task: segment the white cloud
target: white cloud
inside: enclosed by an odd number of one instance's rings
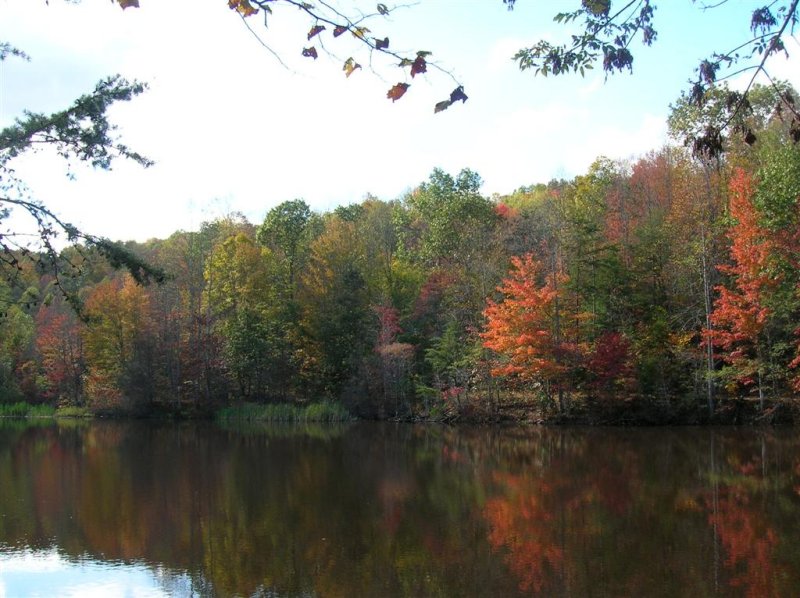
[[[369,191],[389,200],[424,179],[436,165],[454,171],[470,166],[486,179],[485,191],[507,192],[521,185],[581,173],[598,154],[627,158],[663,143],[663,117],[653,115],[678,93],[673,85],[645,106],[637,89],[655,90],[665,84],[657,71],[639,71],[633,79],[619,78],[604,87],[601,73],[583,79],[570,77],[542,78],[519,72],[510,56],[534,39],[563,34],[563,29],[530,31],[553,18],[547,7],[524,3],[511,14],[482,5],[472,13],[455,12],[445,3],[424,3],[399,13],[389,25],[393,38],[415,43],[437,41],[436,56],[463,73],[469,101],[434,117],[432,107],[453,87],[448,77],[432,69],[428,77],[415,77],[407,96],[393,104],[384,97],[388,88],[404,77],[394,64],[373,72],[366,66],[348,79],[341,73],[342,56],[314,61],[300,56],[308,23],[297,20],[299,11],[276,12],[267,31],[255,20],[253,25],[290,68],[285,68],[252,37],[236,14],[212,3],[172,0],[123,11],[111,2],[73,6],[66,3],[4,2],[0,37],[31,51],[35,60],[29,65],[6,60],[1,66],[0,121],[7,122],[24,107],[50,111],[63,107],[102,76],[118,72],[150,82],[150,91],[127,104],[114,107],[113,115],[127,144],[158,161],[149,171],[121,163],[110,174],[77,167],[77,181],[65,179],[62,165],[43,155],[18,166],[38,196],[71,221],[109,237],[144,239],[191,227],[229,207],[259,221],[269,208],[284,200],[302,197],[320,211],[358,200]],[[799,70],[775,64],[796,79]],[[332,47],[346,54],[343,38]],[[666,37],[661,49],[669,56]]]

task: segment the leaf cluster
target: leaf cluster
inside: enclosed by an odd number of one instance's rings
[[[574,11],[555,14],[554,21],[561,24],[581,23],[578,32],[572,35],[570,43],[554,44],[546,40],[541,40],[531,47],[520,49],[513,58],[517,61],[521,70],[533,70],[535,74],[544,76],[580,73],[582,77],[587,70],[592,70],[599,60],[606,74],[625,71],[632,72],[633,55],[629,47],[633,40],[640,36],[644,45],[651,45],[657,36],[653,21],[655,7],[650,0],[636,0],[628,2],[618,11],[611,13],[611,0],[583,0],[580,8]],[[514,3],[507,3],[511,9]]]
[[[305,35],[305,42],[315,41],[314,45],[303,46],[300,52],[303,57],[318,60],[321,50],[333,56],[325,46],[326,40],[336,40],[347,33],[366,50],[366,61],[372,68],[373,58],[376,53],[388,57],[413,80],[416,76],[427,73],[429,66],[433,66],[449,75],[454,79],[451,74],[429,60],[430,52],[426,50],[411,52],[398,52],[391,48],[389,36],[374,34],[368,26],[378,19],[387,19],[398,7],[391,7],[383,3],[378,3],[373,12],[356,16],[347,14],[330,4],[323,2],[316,4],[299,0],[228,0],[228,6],[244,19],[254,17],[262,10],[264,17],[264,26],[275,17],[276,8],[281,5],[294,7],[306,14],[310,21],[310,27]],[[457,86],[448,99],[435,103],[434,114],[443,111],[459,100],[465,102],[467,98],[462,85],[456,81]],[[394,102],[405,96],[411,85],[408,80],[398,82],[387,91],[386,97]],[[349,78],[356,70],[362,69],[362,64],[354,55],[341,60],[344,75]]]

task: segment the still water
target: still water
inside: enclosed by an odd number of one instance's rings
[[[524,429],[456,428],[362,423],[338,427],[221,427],[210,423],[170,424],[103,422],[32,425],[0,419],[0,597],[43,596],[791,596],[800,593],[800,437],[794,430],[682,429]]]

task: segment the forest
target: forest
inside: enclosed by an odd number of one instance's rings
[[[433,420],[585,421],[595,423],[717,421],[746,409],[760,418],[791,417],[800,384],[800,154],[795,121],[783,117],[780,105],[799,100],[789,84],[751,89],[749,111],[740,111],[739,134],[723,138],[724,153],[705,154],[678,142],[715,118],[725,118],[725,91],[719,89],[701,111],[684,95],[673,104],[668,124],[673,142],[633,160],[598,158],[583,175],[524,186],[504,195],[482,196],[480,175],[467,168],[456,174],[437,169],[398,199],[369,197],[326,213],[314,213],[302,199],[286,200],[269,210],[260,224],[234,213],[203,223],[197,231],[177,231],[168,238],[124,245],[143,262],[167,273],[162,283],[143,284],[92,245],[78,243],[59,250],[57,268],[36,268],[37,260],[17,260],[0,281],[0,405],[20,402],[81,407],[95,413],[151,413],[208,414],[229,405],[335,401],[358,417]]]

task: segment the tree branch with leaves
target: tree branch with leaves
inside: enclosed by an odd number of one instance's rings
[[[450,71],[429,60],[432,52],[425,49],[411,52],[399,52],[390,47],[390,37],[374,34],[367,25],[371,25],[378,20],[387,18],[395,11],[408,5],[390,6],[379,2],[373,12],[348,15],[329,3],[322,0],[312,3],[299,0],[228,0],[229,7],[239,13],[245,21],[257,15],[261,11],[264,17],[264,29],[268,26],[269,19],[275,19],[275,10],[279,5],[293,7],[301,11],[308,17],[309,23],[306,40],[311,45],[303,45],[300,55],[315,60],[320,56],[317,45],[330,55],[336,58],[325,46],[326,40],[337,40],[346,34],[357,41],[362,50],[366,51],[366,61],[371,65],[375,53],[386,57],[404,72],[405,80],[397,82],[387,92],[386,97],[394,102],[402,98],[411,86],[409,79],[413,81],[416,76],[427,73],[429,66],[444,73],[455,82],[456,86],[448,97],[436,103],[434,107],[435,114],[445,110],[458,101],[464,102],[468,99],[463,86]],[[341,61],[344,74],[348,78],[357,70],[363,68],[357,53]],[[263,42],[248,23],[248,28]]]
[[[49,148],[68,161],[75,159],[101,169],[110,169],[114,161],[121,158],[131,160],[147,168],[152,162],[120,142],[114,134],[115,128],[108,119],[107,108],[118,102],[129,101],[145,90],[145,85],[116,76],[100,81],[92,92],[81,96],[67,109],[49,115],[27,111],[10,126],[0,131],[0,227],[0,271],[8,283],[14,284],[27,264],[42,272],[50,272],[54,277],[55,285],[74,306],[78,307],[77,298],[68,291],[63,278],[79,275],[82,265],[65,257],[59,248],[63,243],[81,244],[83,250],[96,251],[115,268],[126,267],[137,282],[163,281],[166,275],[163,271],[150,265],[123,247],[105,238],[84,232],[59,217],[41,202],[33,198],[26,184],[15,174],[14,161],[25,154]],[[17,219],[25,219],[32,223],[31,228],[21,228]],[[13,226],[8,225],[13,213]]]
[[[514,57],[522,71],[531,70],[537,75],[584,74],[600,63],[606,76],[625,71],[632,72],[634,61],[633,43],[637,40],[650,47],[658,38],[655,22],[656,0],[631,0],[615,4],[608,0],[582,0],[579,8],[570,12],[557,13],[553,19],[556,23],[577,28],[569,43],[555,44],[543,39],[529,47],[520,49]],[[742,73],[752,73],[743,92],[728,91],[725,118],[720,122],[709,123],[703,131],[684,139],[697,157],[718,157],[723,153],[726,130],[739,134],[751,145],[755,140],[753,129],[741,125],[742,119],[752,112],[748,97],[759,75],[763,75],[772,85],[776,85],[767,68],[769,59],[779,54],[789,55],[784,39],[793,34],[799,18],[798,0],[774,0],[764,5],[754,7],[749,25],[750,37],[730,50],[715,52],[698,63],[687,98],[700,109],[717,96],[713,92],[718,84]],[[790,94],[780,94],[780,109],[792,119],[791,129],[794,142],[800,141],[800,109]],[[703,10],[718,9],[726,1],[710,5],[692,0]],[[511,9],[516,0],[503,0]]]

